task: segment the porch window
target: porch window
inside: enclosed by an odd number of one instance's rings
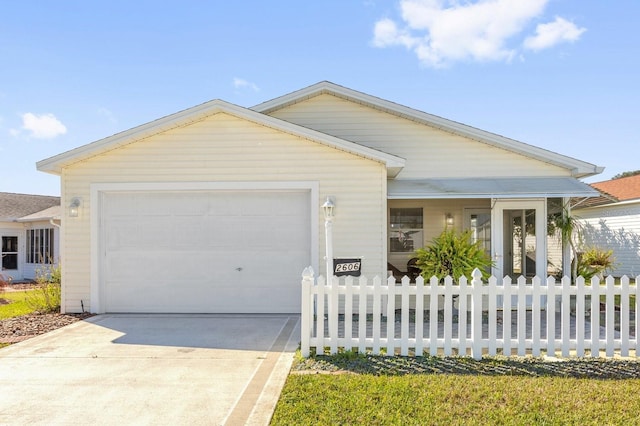
[[[27,260],[26,258],[27,263],[36,264],[50,264],[54,263],[54,228],[43,228],[41,229],[31,229],[27,230],[26,238],[27,244],[26,252]]]
[[[392,253],[414,252],[418,248],[422,247],[423,243],[423,208],[390,208],[390,225],[389,234],[390,242],[389,246]]]
[[[2,250],[1,254],[2,260],[2,270],[18,270],[18,237],[14,236],[2,236]]]

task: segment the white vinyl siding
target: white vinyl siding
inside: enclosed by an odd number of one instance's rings
[[[364,256],[363,273],[370,276],[384,274],[386,211],[386,170],[383,164],[332,148],[223,113],[218,113],[206,119],[144,139],[64,168],[61,176],[63,201],[78,196],[82,201],[79,217],[73,218],[63,215],[64,236],[62,246],[65,310],[70,313],[80,311],[82,302],[86,310],[90,303],[91,257],[91,184],[104,183],[185,182],[289,182],[314,181],[319,183],[318,207],[327,195],[336,196],[337,214],[334,223],[334,253],[335,257],[352,256]],[[319,241],[317,265],[324,269],[324,223],[321,218],[316,225]]]
[[[565,169],[466,138],[404,118],[330,95],[323,94],[272,112],[272,116],[401,157],[406,159],[406,165],[396,179],[412,179],[460,177],[570,176],[570,171]]]
[[[574,214],[585,222],[584,237],[586,245],[595,246],[605,250],[612,249],[615,260],[615,268],[612,275],[619,276],[626,275],[633,277],[640,275],[640,201],[635,203],[622,203],[615,205],[574,210]]]

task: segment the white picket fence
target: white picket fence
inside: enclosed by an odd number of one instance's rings
[[[636,331],[640,326],[640,300],[637,296],[639,277],[632,284],[626,275],[616,285],[614,277],[607,277],[604,284],[595,276],[588,285],[580,276],[574,286],[566,276],[558,283],[553,277],[543,280],[536,277],[529,282],[522,276],[514,282],[507,277],[500,282],[494,277],[483,283],[480,271],[475,270],[470,284],[463,276],[456,285],[450,276],[441,285],[435,277],[425,284],[421,276],[412,284],[407,276],[398,285],[392,276],[386,282],[377,277],[370,281],[365,277],[334,278],[327,284],[323,276],[315,277],[312,268],[307,268],[303,273],[302,287],[301,338],[301,354],[308,358],[313,347],[316,354],[324,354],[327,347],[332,355],[340,349],[366,353],[409,356],[436,355],[469,355],[478,360],[484,355],[524,355],[561,357],[640,356],[640,343]]]

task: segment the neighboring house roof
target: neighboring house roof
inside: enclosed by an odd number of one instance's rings
[[[308,87],[257,105],[250,109],[266,114],[322,94],[330,94],[350,101],[355,102],[392,114],[477,141],[564,168],[570,171],[572,176],[579,178],[600,174],[605,169],[595,165],[524,143],[430,114],[401,105],[338,85],[327,81],[323,81]]]
[[[60,205],[60,197],[39,195],[21,194],[0,192],[0,221],[15,221],[26,216]]]
[[[633,176],[594,183],[591,184],[591,186],[601,191],[611,195],[618,199],[620,201],[626,201],[634,199],[640,199],[640,175]]]
[[[20,218],[15,221],[20,222],[32,222],[41,221],[60,220],[62,210],[60,205],[56,205],[43,210]]]
[[[114,135],[88,144],[41,161],[36,164],[38,170],[54,174],[61,175],[62,168],[114,149],[164,132],[179,127],[183,127],[218,113],[224,113],[322,144],[366,158],[386,164],[388,172],[391,176],[395,176],[404,166],[405,160],[399,157],[297,125],[220,100],[213,100]]]

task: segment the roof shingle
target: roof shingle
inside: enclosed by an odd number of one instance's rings
[[[612,195],[620,201],[632,200],[640,198],[640,175],[633,176],[605,181],[592,183],[591,186],[599,190]]]
[[[35,195],[0,192],[0,221],[12,221],[25,216],[47,209],[51,207],[60,205],[60,197],[54,196]]]

